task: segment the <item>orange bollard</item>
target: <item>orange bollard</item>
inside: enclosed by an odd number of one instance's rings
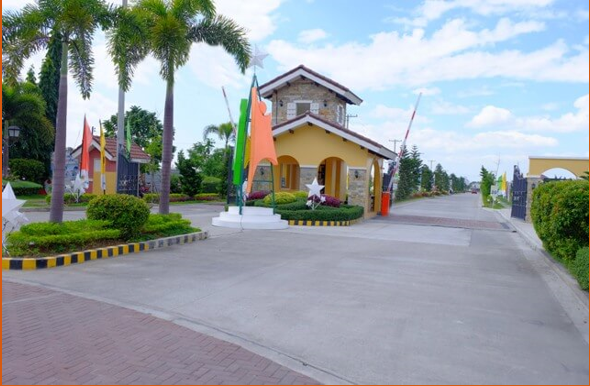
[[[390,197],[391,196],[390,192],[382,192],[381,203],[381,216],[387,216],[389,215]]]

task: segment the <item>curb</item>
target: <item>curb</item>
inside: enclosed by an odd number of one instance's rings
[[[72,265],[73,264],[81,264],[87,261],[102,259],[163,248],[174,245],[190,243],[208,238],[208,231],[203,231],[189,234],[157,239],[144,242],[124,244],[72,253],[49,257],[39,258],[2,258],[2,270],[32,270]]]
[[[362,217],[361,219],[350,220],[344,221],[330,221],[308,220],[289,220],[289,226],[309,226],[307,227],[315,226],[332,227],[349,226],[357,223],[362,221]]]

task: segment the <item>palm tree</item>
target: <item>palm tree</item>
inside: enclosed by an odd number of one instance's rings
[[[60,78],[55,143],[55,156],[53,176],[53,186],[50,215],[50,221],[60,223],[63,219],[63,198],[65,186],[65,171],[67,104],[68,91],[67,84],[68,69],[70,70],[80,89],[81,94],[86,100],[90,96],[93,77],[92,73],[94,61],[92,51],[93,34],[99,26],[106,30],[111,20],[110,10],[102,0],[38,0],[36,4],[28,4],[20,11],[3,13],[2,39],[3,55],[3,78],[10,84],[15,84],[22,69],[24,61],[37,52],[46,48],[52,36],[60,36],[62,47]],[[68,61],[72,62],[70,67]]]
[[[9,126],[18,126],[21,130],[20,140],[17,144],[21,154],[26,154],[27,158],[35,159],[43,162],[47,161],[54,135],[54,129],[52,124],[46,116],[46,104],[38,87],[28,82],[24,82],[11,86],[2,84],[2,117],[5,136]],[[8,165],[3,164],[3,174],[7,169]]]
[[[211,0],[140,0],[132,7],[118,10],[116,28],[109,33],[109,50],[115,63],[120,85],[125,91],[129,90],[132,75],[138,63],[150,54],[160,61],[160,74],[166,83],[166,93],[164,113],[161,195],[159,213],[164,214],[169,213],[170,174],[172,158],[173,137],[174,87],[176,70],[186,64],[189,59],[192,43],[204,43],[214,46],[221,46],[232,56],[243,74],[248,64],[250,53],[250,46],[246,38],[245,31],[230,19],[216,14],[215,7]]]
[[[234,131],[233,126],[229,121],[228,123],[224,123],[217,126],[215,125],[210,125],[205,128],[203,136],[205,140],[212,134],[217,135],[224,143],[224,149],[227,149],[230,141],[235,141],[235,135]]]

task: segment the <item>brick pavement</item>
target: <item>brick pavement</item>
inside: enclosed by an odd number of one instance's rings
[[[238,346],[136,311],[43,288],[3,281],[2,288],[2,384],[319,384],[316,381]]]
[[[386,217],[377,217],[376,220],[384,220],[399,223],[414,225],[437,226],[473,229],[490,230],[498,230],[507,231],[511,229],[507,224],[499,222],[461,219],[442,217],[419,216],[413,215],[403,215],[391,214]]]

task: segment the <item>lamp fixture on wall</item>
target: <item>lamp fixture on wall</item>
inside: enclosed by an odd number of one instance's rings
[[[284,103],[282,99],[280,100],[279,101],[279,106],[282,107],[283,107]]]
[[[357,170],[355,170],[354,175],[355,179],[358,179],[359,177],[359,171]]]
[[[326,99],[324,99],[323,102],[323,106],[326,107],[327,107],[328,103]]]

